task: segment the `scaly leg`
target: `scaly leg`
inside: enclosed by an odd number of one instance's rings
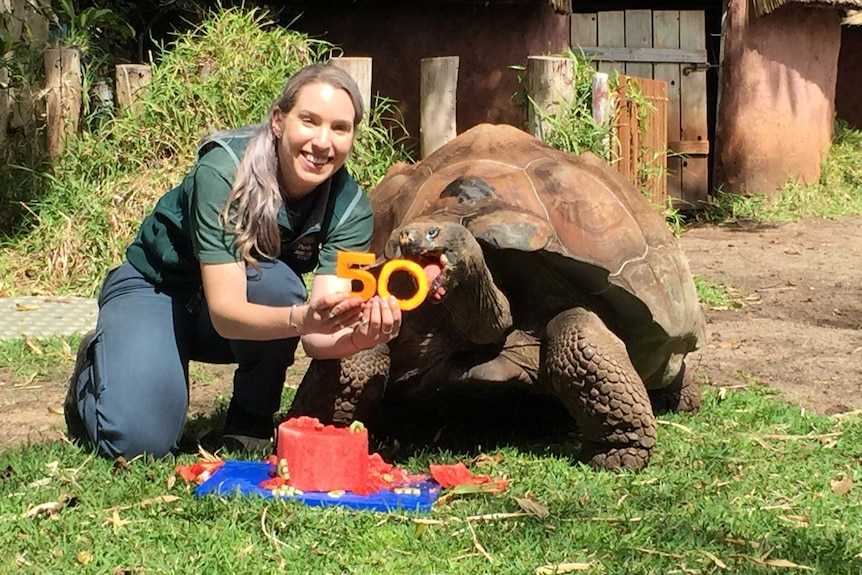
[[[630,361],[624,343],[610,331],[595,313],[581,308],[561,312],[548,324],[545,344],[542,351],[542,364],[549,379],[549,383],[581,429],[584,439],[581,458],[594,467],[604,469],[626,468],[637,471],[647,465],[656,439],[655,421],[646,389]]]
[[[322,423],[346,426],[355,420],[363,421],[379,404],[383,397],[390,370],[390,358],[388,346],[379,345],[374,348],[360,352],[352,356],[338,360],[313,360],[300,385],[288,413],[288,417],[309,416],[318,418]]]

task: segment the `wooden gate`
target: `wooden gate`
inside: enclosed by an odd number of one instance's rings
[[[619,159],[617,169],[630,181],[646,192],[649,199],[662,212],[667,206],[668,194],[667,188],[666,121],[668,99],[667,94],[667,82],[620,75],[620,86],[615,95],[616,105],[614,122],[616,155]],[[653,108],[653,112],[646,118],[644,127],[641,123],[638,101],[628,98],[629,81],[637,82],[639,90],[643,97]]]
[[[667,190],[677,208],[696,209],[705,206],[708,194],[708,157],[709,151],[706,84],[705,71],[708,67],[706,48],[705,20],[704,11],[656,10],[627,10],[575,14],[571,15],[571,47],[576,52],[581,51],[595,61],[599,71],[667,81],[667,148],[671,154],[667,160]]]

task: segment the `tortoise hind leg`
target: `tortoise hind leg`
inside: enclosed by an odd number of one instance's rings
[[[580,457],[594,467],[604,469],[626,468],[637,471],[647,465],[655,442],[656,434],[655,421],[646,389],[630,361],[624,343],[610,331],[596,314],[580,307],[559,313],[548,325],[545,343],[542,349],[542,364],[552,389],[568,410],[582,431],[584,442]]]
[[[700,389],[691,376],[686,376],[686,366],[684,361],[676,376],[669,385],[663,388],[649,390],[649,395],[654,412],[659,413],[672,412],[695,413],[700,409],[702,402],[702,395]]]
[[[389,349],[385,344],[339,360],[313,360],[299,386],[288,413],[288,417],[308,416],[317,418],[323,423],[347,426],[355,420],[365,421],[368,416],[379,404],[383,397],[389,375],[390,365]]]

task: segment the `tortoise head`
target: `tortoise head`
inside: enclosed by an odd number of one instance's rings
[[[414,261],[421,265],[428,279],[429,287],[428,301],[439,303],[453,290],[471,277],[476,268],[485,266],[481,248],[467,228],[455,222],[438,219],[419,219],[394,230],[390,236],[385,249],[386,259],[402,258]]]

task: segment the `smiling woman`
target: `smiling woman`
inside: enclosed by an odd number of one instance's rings
[[[142,224],[126,255],[127,261],[107,275],[99,298],[100,310],[96,330],[82,341],[64,410],[71,437],[94,442],[104,456],[130,458],[144,452],[159,457],[175,448],[184,428],[188,403],[188,362],[237,363],[233,394],[226,418],[225,445],[236,448],[266,448],[270,445],[287,366],[291,366],[300,337],[309,357],[341,358],[390,340],[400,327],[401,315],[395,299],[350,297],[350,281],[335,275],[338,251],[368,251],[373,218],[368,200],[345,167],[364,110],[356,83],[346,72],[332,65],[312,64],[292,75],[262,123],[211,135],[200,145],[195,165],[180,185],[165,194]],[[301,274],[315,271],[309,298]]]
[[[296,201],[308,194],[327,178],[332,176],[337,167],[343,165],[353,144],[355,119],[355,108],[349,94],[326,83],[307,84],[298,92],[296,104],[286,115],[277,108],[273,111],[272,128],[277,140],[277,154],[281,168],[280,173],[287,199]]]

